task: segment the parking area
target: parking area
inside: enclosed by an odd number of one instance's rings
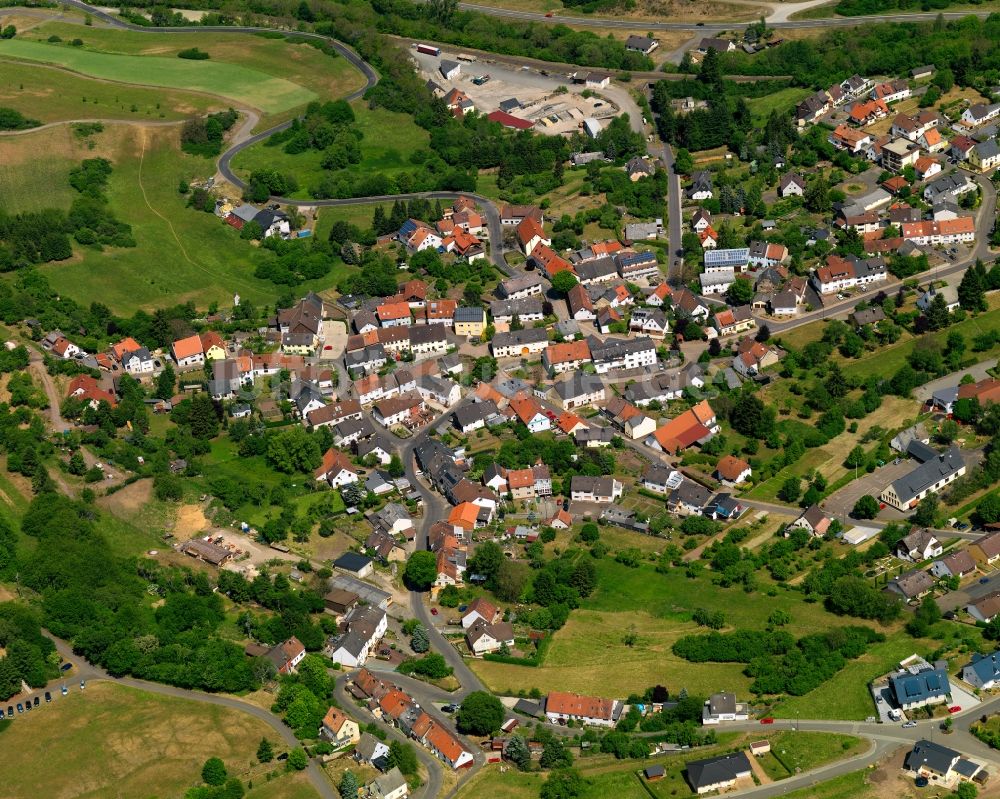
[[[322,344],[321,359],[326,360],[336,360],[342,356],[346,347],[348,335],[346,324],[339,320],[324,320],[322,324],[320,339]]]
[[[865,495],[871,495],[877,499],[885,487],[915,468],[918,463],[907,459],[899,459],[898,464],[893,460],[869,474],[864,474],[827,498],[823,505],[825,511],[834,518],[843,519],[849,515],[858,499]],[[880,516],[888,512],[900,515],[890,508],[885,508]]]

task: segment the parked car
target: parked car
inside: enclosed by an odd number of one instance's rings
[[[951,713],[956,713],[961,711],[962,710],[961,706],[959,706],[955,705],[948,708],[950,714]]]
[[[85,689],[85,682],[86,681],[82,680],[80,682],[80,689],[83,690]]]
[[[773,717],[765,717],[760,720],[761,725],[766,725],[773,724],[775,720]]]
[[[438,612],[437,608],[431,608],[431,614],[435,616],[439,615],[438,614]]]
[[[902,726],[904,729],[916,727],[918,722],[914,721],[906,721]]]
[[[40,698],[36,695],[33,699],[33,705],[34,707],[38,707],[40,702]]]
[[[455,712],[458,708],[458,706],[454,704],[449,704],[442,707],[442,712],[450,714]]]
[[[7,709],[7,717],[9,718],[13,718],[14,716],[14,707],[12,706],[8,706]]]
[[[68,694],[68,690],[66,686],[62,684],[61,688],[61,692],[64,697]]]
[[[990,582],[990,578],[988,577],[983,577],[978,580],[979,584],[986,584]]]
[[[24,712],[23,705],[19,702],[17,705],[17,712],[20,714]]]
[[[50,703],[52,700],[51,693],[47,690],[44,695],[46,703]]]
[[[61,672],[65,672],[71,669],[73,664],[70,662],[64,662],[60,667]]]

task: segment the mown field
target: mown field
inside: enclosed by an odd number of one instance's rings
[[[240,64],[210,61],[196,61],[164,56],[140,56],[100,52],[64,44],[52,44],[24,39],[0,40],[0,55],[29,61],[56,64],[87,76],[107,80],[128,82],[141,85],[206,92],[271,113],[279,113],[305,104],[318,97],[316,93],[292,82]]]
[[[360,144],[362,162],[349,168],[358,172],[376,172],[390,176],[415,168],[410,159],[411,154],[428,145],[429,134],[414,123],[410,116],[381,109],[369,109],[364,101],[356,101],[352,104],[356,117],[356,125],[363,135]],[[320,166],[324,152],[312,149],[296,155],[286,154],[281,146],[270,147],[261,142],[239,152],[233,159],[232,166],[235,172],[243,178],[258,169],[272,169],[281,173],[295,175],[301,189],[293,196],[304,199],[310,197],[309,189],[317,184],[326,171]]]
[[[80,36],[84,41],[84,49],[116,54],[166,57],[176,60],[176,53],[194,46],[210,54],[212,60],[192,63],[216,65],[224,62],[265,73],[304,88],[323,100],[342,96],[364,86],[364,78],[350,63],[338,55],[331,56],[318,50],[301,39],[295,40],[237,33],[163,33],[126,31],[104,28],[87,28],[59,22],[48,22],[17,38],[44,40],[54,34],[68,41]],[[278,116],[287,117],[291,114],[286,112]]]
[[[12,108],[29,117],[45,123],[77,119],[120,119],[132,121],[162,121],[177,120],[224,109],[228,106],[223,100],[205,95],[178,90],[152,89],[107,82],[84,77],[53,66],[6,60],[0,63],[0,106]]]
[[[122,314],[192,300],[202,308],[213,301],[229,307],[235,292],[255,303],[273,302],[281,288],[252,274],[263,255],[213,215],[188,209],[177,189],[180,180],[203,179],[214,172],[214,164],[207,159],[186,155],[179,150],[177,129],[114,126],[95,136],[93,150],[64,127],[16,137],[0,139],[0,208],[12,212],[50,207],[68,208],[75,194],[66,183],[69,169],[85,158],[104,156],[112,161],[114,171],[108,184],[109,205],[119,219],[132,225],[137,248],[96,250],[79,248],[72,259],[40,266],[55,288],[82,303],[100,301]],[[316,280],[301,290],[328,288],[334,277]]]
[[[263,768],[248,772],[261,737],[267,737],[278,746],[277,735],[269,726],[247,714],[218,706],[144,692],[109,683],[90,682],[83,693],[74,686],[67,697],[56,696],[51,704],[18,719],[0,733],[0,748],[4,753],[3,795],[12,799],[125,799],[129,797],[180,797],[188,787],[199,784],[201,766],[209,756],[221,757],[232,775],[245,779],[253,775],[259,787],[247,796],[271,799],[305,799],[317,795],[301,777],[281,777],[265,785]]]

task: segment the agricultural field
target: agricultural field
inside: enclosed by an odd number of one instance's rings
[[[244,713],[222,707],[153,694],[109,683],[91,682],[84,693],[74,689],[65,697],[57,696],[52,703],[0,730],[4,759],[4,795],[14,799],[33,799],[40,796],[66,798],[180,796],[188,787],[199,784],[201,766],[209,756],[219,756],[234,776],[255,778],[258,783],[264,780],[263,767],[247,772],[262,736],[277,744],[277,735],[268,725]],[[279,777],[277,781],[248,795],[271,799],[311,799],[316,793],[299,778]],[[39,756],[43,751],[45,767],[40,767]]]
[[[57,290],[65,291],[79,303],[103,302],[116,312],[131,313],[138,308],[153,308],[191,300],[203,307],[214,301],[228,307],[235,292],[255,303],[273,302],[281,289],[252,275],[261,255],[215,216],[188,209],[177,189],[180,180],[203,179],[215,171],[210,161],[180,152],[177,129],[116,126],[92,137],[93,149],[66,127],[0,140],[0,207],[9,212],[54,207],[68,208],[75,194],[67,183],[68,171],[83,159],[102,155],[112,161],[114,171],[109,182],[109,205],[119,219],[132,225],[137,248],[104,250],[79,249],[71,260],[39,266]],[[310,283],[303,290],[327,288],[335,278],[329,276]],[[45,160],[36,157],[41,150],[49,155]],[[39,185],[51,187],[41,194]]]
[[[351,171],[374,172],[391,176],[414,168],[409,156],[428,145],[429,134],[414,123],[412,117],[382,109],[369,109],[364,101],[356,101],[352,104],[356,118],[356,126],[364,135],[360,141],[361,163],[350,167]],[[243,178],[258,169],[272,169],[280,173],[295,175],[301,189],[292,196],[299,198],[311,197],[309,190],[326,172],[320,165],[324,155],[322,151],[311,149],[299,154],[291,155],[284,152],[282,146],[268,147],[263,141],[241,151],[233,158],[232,165],[234,171]]]
[[[195,61],[163,56],[142,56],[107,53],[61,44],[52,44],[24,39],[0,40],[0,56],[58,65],[86,76],[105,80],[118,81],[125,75],[134,84],[172,89],[186,89],[208,93],[273,114],[299,107],[317,98],[317,94],[288,80],[270,75],[259,70],[237,64],[209,61]]]
[[[47,123],[79,119],[119,119],[131,121],[174,121],[225,109],[228,105],[221,99],[187,91],[145,88],[87,78],[57,67],[4,60],[0,69],[0,106],[12,108],[31,118]]]

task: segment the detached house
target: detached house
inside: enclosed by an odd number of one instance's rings
[[[956,577],[960,579],[976,572],[976,563],[968,550],[962,549],[950,553],[946,556],[931,564],[931,573],[938,577]]]
[[[358,482],[358,477],[347,455],[339,450],[331,448],[324,454],[321,465],[314,472],[314,476],[317,482],[321,481],[326,482],[333,488],[339,488],[345,485]]]
[[[571,479],[571,500],[578,501],[600,503],[613,503],[623,495],[623,485],[612,477],[594,477],[579,475],[574,475]]]
[[[534,249],[539,245],[551,246],[551,240],[544,232],[540,223],[534,217],[527,217],[518,224],[515,230],[517,238],[520,248],[526,257],[531,255]]]
[[[921,562],[938,556],[942,553],[943,547],[932,532],[926,529],[919,529],[900,539],[897,545],[896,555],[901,559],[913,562]]]
[[[962,671],[962,680],[982,690],[990,690],[1000,685],[1000,650],[988,655],[977,653],[972,655],[971,663],[965,666]]]
[[[752,470],[750,465],[742,459],[729,455],[725,455],[718,462],[715,475],[724,485],[733,486],[747,481],[752,476]]]
[[[196,334],[185,338],[174,341],[171,347],[173,356],[179,368],[183,369],[203,364],[205,360],[202,344],[201,337]]]
[[[814,537],[820,537],[825,536],[830,526],[831,520],[822,510],[819,506],[814,504],[808,508],[795,520],[790,525],[790,527],[802,528]]]

